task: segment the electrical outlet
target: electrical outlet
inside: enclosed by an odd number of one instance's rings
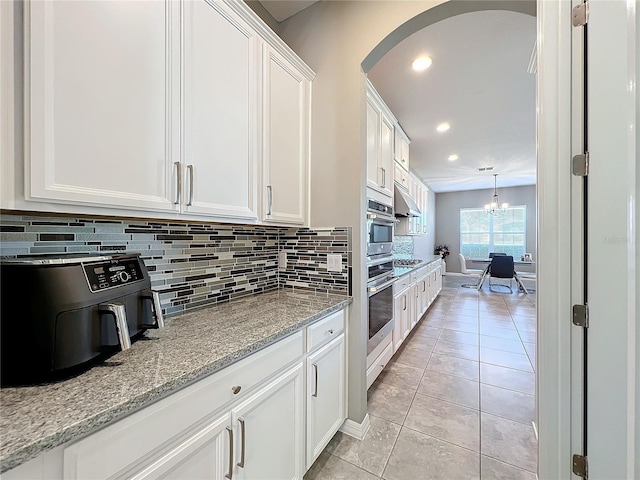
[[[342,254],[327,254],[327,271],[332,272],[342,272]]]
[[[285,251],[280,251],[278,255],[278,268],[281,270],[286,270],[287,266],[287,252]]]

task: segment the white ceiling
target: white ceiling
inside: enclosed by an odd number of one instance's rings
[[[536,171],[535,112],[535,75],[528,71],[536,39],[536,17],[508,11],[483,11],[459,15],[436,23],[414,34],[396,46],[379,61],[369,73],[369,78],[411,139],[410,153],[411,167],[437,192],[493,188],[493,174],[497,172],[498,187],[534,184]],[[426,72],[414,73],[410,67],[412,60],[422,53],[432,57],[433,64]],[[450,131],[438,134],[436,127],[441,121],[451,123]],[[479,173],[477,168],[492,165],[494,171]],[[447,159],[454,152],[460,158],[450,163]]]
[[[261,0],[260,2],[276,21],[281,22],[286,19],[305,9],[319,0]]]

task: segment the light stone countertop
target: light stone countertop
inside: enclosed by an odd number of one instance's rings
[[[104,362],[73,378],[49,384],[0,389],[0,472],[4,472],[21,464],[47,450],[90,433],[239,360],[301,329],[319,319],[350,304],[351,297],[322,294],[289,289],[282,289],[236,300],[168,318],[164,329],[147,331],[145,337],[133,343],[132,348],[114,355]]]
[[[394,259],[405,260],[422,261],[414,265],[408,266],[394,266],[394,273],[395,277],[399,278],[412,272],[412,271],[441,259],[440,255],[430,255],[419,257],[399,255],[394,257]]]

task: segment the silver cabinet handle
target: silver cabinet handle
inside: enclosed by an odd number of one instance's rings
[[[189,178],[189,196],[188,201],[186,205],[188,206],[192,206],[193,202],[194,190],[194,169],[193,165],[186,166]]]
[[[331,336],[334,332],[334,331],[333,329],[329,329],[328,332]]]
[[[174,204],[178,205],[180,203],[182,186],[181,169],[181,163],[179,162],[174,162],[174,164],[176,171],[175,175],[176,177],[176,194],[174,202]]]
[[[272,187],[271,185],[267,185],[268,202],[267,215],[271,215],[272,213],[272,199],[273,201],[272,192]]]
[[[405,295],[403,295],[403,303],[404,301],[403,311],[406,311],[407,307],[407,296]]]
[[[131,341],[126,316],[125,306],[121,303],[107,303],[99,305],[99,310],[112,314],[115,318],[116,331],[121,348],[123,351],[129,349],[131,346]]]
[[[245,423],[244,419],[240,418],[238,420],[240,424],[241,430],[241,455],[240,462],[237,463],[238,467],[244,468],[245,458]]]
[[[239,393],[241,390],[241,386],[232,386],[232,391],[234,395]]]
[[[318,395],[318,368],[317,364],[312,364],[313,368],[314,366],[315,376],[315,381],[314,392],[312,395],[312,397],[317,397]]]
[[[386,178],[386,173],[385,168],[381,167],[382,175],[382,188],[385,188]]]
[[[226,429],[228,433],[229,437],[229,464],[228,473],[224,476],[230,480],[232,479],[233,471],[233,449],[234,445],[233,438],[233,429],[227,426]]]

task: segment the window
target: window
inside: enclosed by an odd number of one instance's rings
[[[518,259],[525,253],[526,247],[525,243],[526,233],[526,206],[514,206],[507,208],[503,214],[491,215],[483,208],[476,208],[460,209],[460,251],[466,258],[488,258],[490,252],[501,252]]]

